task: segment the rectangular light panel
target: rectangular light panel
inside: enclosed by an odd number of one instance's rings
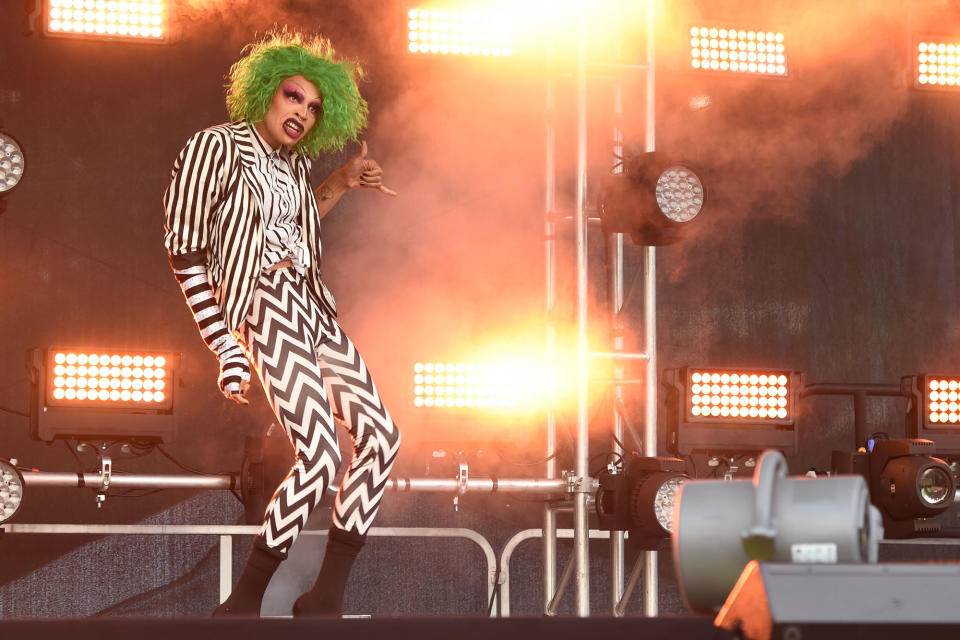
[[[955,426],[960,424],[960,377],[928,376],[926,387],[927,391],[926,420],[931,425]]]
[[[52,407],[94,407],[127,410],[169,411],[172,407],[172,367],[174,355],[170,353],[122,352],[98,352],[69,349],[48,349],[46,368],[48,379],[46,387],[45,404]]]
[[[465,409],[511,409],[516,407],[522,398],[519,379],[525,377],[524,373],[508,365],[476,363],[438,363],[415,363],[413,376],[414,400],[415,407]]]
[[[413,53],[425,54],[480,56],[492,56],[503,57],[511,55],[511,29],[509,21],[505,15],[491,12],[463,11],[453,11],[417,8],[408,10],[408,50]]]
[[[169,12],[166,0],[43,0],[43,33],[48,36],[163,43],[169,41]]]
[[[685,407],[686,417],[690,422],[730,423],[734,424],[753,423],[789,423],[793,421],[791,378],[790,372],[721,370],[690,368],[687,372]]]
[[[955,89],[960,88],[960,42],[946,40],[943,36],[922,37],[915,42],[914,55],[914,84],[916,88],[925,89]]]
[[[785,37],[782,32],[699,25],[690,27],[690,65],[694,70],[724,72],[739,74],[783,77],[789,75],[785,45]]]

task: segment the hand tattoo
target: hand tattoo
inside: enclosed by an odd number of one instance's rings
[[[325,201],[333,198],[333,193],[329,186],[323,185],[318,189],[318,196],[321,201]]]

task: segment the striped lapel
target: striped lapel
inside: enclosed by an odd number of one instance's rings
[[[230,125],[231,133],[238,150],[242,178],[252,193],[256,195],[254,202],[258,219],[262,219],[261,205],[263,198],[262,188],[256,176],[255,171],[256,164],[254,144],[250,134],[249,125],[246,121],[236,121]]]

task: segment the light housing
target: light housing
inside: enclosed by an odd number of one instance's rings
[[[709,25],[697,24],[689,27],[689,68],[695,71],[748,76],[785,77],[790,75],[786,46],[787,37],[783,31],[723,25]]]
[[[28,366],[32,374],[31,424],[34,437],[44,441],[79,437],[172,442],[176,437],[176,424],[174,414],[174,392],[180,356],[175,352],[139,351],[111,349],[73,349],[52,347],[47,349],[33,349],[28,352]]]
[[[410,53],[419,54],[504,57],[511,55],[511,26],[507,15],[493,12],[447,10],[414,8],[407,11],[407,48]]]
[[[636,244],[656,246],[672,244],[682,239],[683,231],[700,213],[704,205],[705,193],[702,181],[686,163],[661,152],[650,152],[623,159],[623,173],[604,176],[598,196],[598,209],[603,231],[607,233],[628,233]]]
[[[20,506],[23,495],[24,482],[22,474],[10,460],[0,459],[0,523],[5,522],[13,517]]]
[[[170,41],[170,0],[41,0],[42,33],[49,37],[165,44]]]
[[[890,538],[908,538],[939,535],[942,524],[936,517],[944,512],[955,502],[956,480],[950,466],[943,460],[935,456],[937,449],[933,441],[920,439],[876,440],[870,452],[833,452],[832,469],[833,473],[855,473],[865,478],[870,489],[871,501],[881,511],[886,536]]]
[[[664,370],[662,381],[667,390],[668,450],[683,455],[698,452],[716,453],[725,452],[756,452],[765,449],[776,449],[788,456],[797,451],[796,421],[799,392],[802,385],[801,373],[782,369],[744,369],[697,367]]]
[[[680,458],[658,457],[635,457],[625,460],[626,471],[620,473],[602,472],[599,477],[600,485],[596,501],[596,510],[599,521],[599,528],[603,530],[630,530],[630,540],[643,546],[651,542],[655,548],[657,542],[671,534],[674,504],[678,489],[689,477],[686,472],[686,462]]]
[[[906,414],[906,435],[911,438],[927,439],[935,443],[937,452],[943,455],[960,455],[960,376],[920,374],[901,378],[901,389],[908,400]]]

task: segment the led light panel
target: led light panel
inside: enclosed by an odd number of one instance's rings
[[[952,377],[929,377],[927,384],[927,419],[930,424],[951,425],[960,425],[960,378]]]
[[[426,54],[479,56],[495,56],[502,57],[511,55],[511,27],[505,15],[494,13],[463,11],[450,11],[430,9],[409,9],[408,14],[408,50],[413,53]]]
[[[711,422],[778,421],[791,421],[791,402],[790,375],[786,372],[721,371],[700,369],[690,369],[687,387],[687,404],[688,420],[706,419]]]
[[[0,193],[11,191],[21,180],[24,172],[25,160],[22,149],[17,141],[11,135],[0,132]]]
[[[750,75],[777,76],[783,77],[789,75],[788,63],[785,46],[785,37],[782,32],[705,26],[692,26],[690,30],[690,65],[694,70],[724,72]]]
[[[171,354],[143,353],[114,353],[53,349],[48,354],[47,374],[50,378],[46,394],[46,405],[81,407],[85,406],[127,408],[137,406],[156,410],[169,409],[172,404],[170,367]]]
[[[163,0],[44,0],[43,28],[44,34],[50,36],[152,42],[166,42],[169,38],[169,22],[167,2]]]
[[[916,87],[938,89],[960,88],[960,42],[949,42],[940,37],[921,38],[915,45],[915,54],[914,77]]]
[[[519,400],[518,382],[523,373],[507,365],[464,363],[415,363],[413,377],[415,406],[429,408],[486,409],[508,409],[516,407]]]

